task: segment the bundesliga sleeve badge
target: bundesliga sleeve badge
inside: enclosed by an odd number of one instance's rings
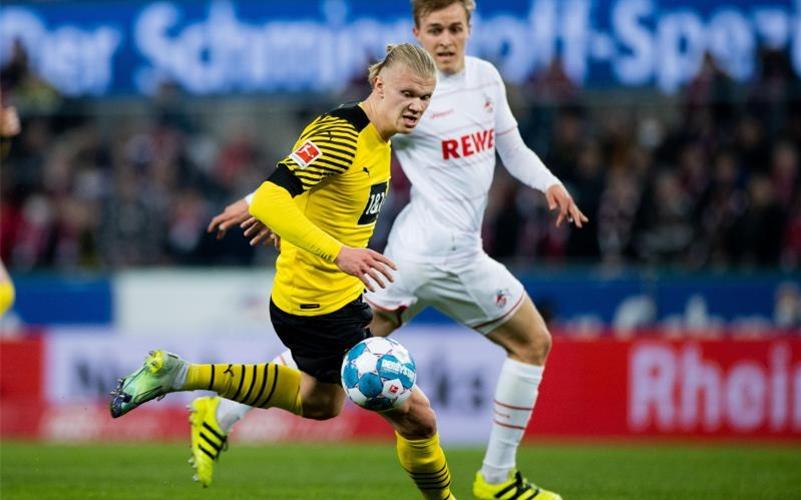
[[[310,140],[306,140],[303,144],[288,156],[299,165],[301,169],[305,168],[311,164],[323,155],[323,151]]]

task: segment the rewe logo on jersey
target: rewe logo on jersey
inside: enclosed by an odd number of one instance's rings
[[[311,140],[307,140],[297,149],[290,154],[290,157],[302,168],[306,167],[317,159],[323,155],[322,150],[314,144]]]
[[[446,160],[453,158],[459,158],[468,157],[481,152],[494,149],[494,129],[488,129],[464,135],[458,138],[452,139],[446,139],[442,141],[442,151],[443,159]]]

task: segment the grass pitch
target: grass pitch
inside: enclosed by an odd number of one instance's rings
[[[187,444],[119,445],[53,445],[5,442],[0,443],[0,496],[3,500],[22,499],[227,499],[271,498],[278,499],[420,499],[413,485],[397,465],[393,444],[331,445],[276,445],[257,447],[233,444],[218,463],[214,485],[205,490],[191,480]],[[664,444],[594,445],[527,445],[520,450],[518,465],[531,479],[562,494],[566,500],[582,499],[801,499],[801,447],[712,445],[708,446]],[[454,479],[454,492],[459,499],[469,499],[472,479],[484,453],[481,449],[446,448]]]

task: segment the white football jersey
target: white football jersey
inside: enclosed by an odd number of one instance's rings
[[[466,57],[464,71],[454,75],[440,75],[428,109],[411,134],[395,136],[392,141],[394,152],[412,185],[410,202],[396,219],[388,243],[409,258],[418,257],[422,260],[472,256],[482,251],[480,232],[496,162],[495,136],[517,128],[517,123],[508,105],[504,84],[496,68],[486,61],[473,57]]]

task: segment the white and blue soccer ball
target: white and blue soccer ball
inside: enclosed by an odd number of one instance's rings
[[[396,407],[410,397],[416,380],[416,367],[411,355],[399,342],[388,338],[372,337],[361,341],[349,350],[345,356],[341,371],[342,384],[350,400],[364,408],[375,411],[385,411]]]

